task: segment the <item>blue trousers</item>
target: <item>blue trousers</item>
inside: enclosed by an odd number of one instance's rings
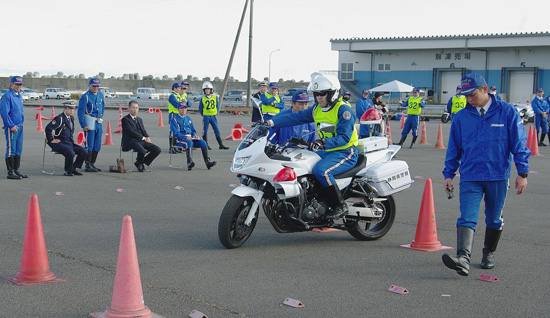
[[[548,133],[548,125],[547,118],[543,118],[542,115],[539,115],[535,114],[535,123],[537,135],[542,130],[543,135],[544,134]]]
[[[21,156],[22,152],[23,144],[23,125],[18,126],[18,130],[14,133],[7,127],[4,128],[5,135],[6,139],[6,152],[5,157]]]
[[[77,168],[82,168],[82,165],[86,157],[88,152],[85,148],[72,143],[73,142],[66,142],[65,141],[58,143],[49,143],[49,144],[53,151],[57,152],[63,155],[65,159],[64,170],[70,172]],[[75,155],[77,156],[77,159],[73,162]]]
[[[86,145],[88,152],[99,152],[101,148],[102,136],[102,124],[97,122],[96,122],[95,126],[95,130],[90,130],[87,132],[85,132],[86,141]]]
[[[464,226],[474,229],[478,222],[481,199],[483,198],[485,203],[485,222],[488,227],[495,230],[502,230],[504,223],[502,212],[507,194],[508,184],[508,180],[502,180],[498,181],[460,181],[460,209],[461,215],[457,222],[457,226]]]
[[[411,115],[409,114],[404,125],[404,128],[402,132],[402,136],[407,136],[410,130],[412,130],[412,135],[417,137],[418,133],[418,129],[419,115]]]
[[[180,147],[193,148],[199,148],[203,149],[207,148],[207,143],[203,140],[202,139],[196,140],[190,140],[187,139],[183,140],[178,140],[176,141],[176,145]]]
[[[354,167],[358,159],[358,152],[355,146],[347,149],[335,151],[318,151],[317,154],[321,156],[321,160],[313,167],[312,172],[316,178],[321,184],[324,187],[330,186],[336,183],[334,176],[349,170]]]
[[[218,124],[216,116],[215,115],[213,116],[203,116],[203,134],[206,135],[207,135],[208,131],[208,126],[211,125],[213,130],[216,137],[220,137],[220,133]]]

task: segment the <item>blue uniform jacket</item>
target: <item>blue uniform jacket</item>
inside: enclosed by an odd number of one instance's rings
[[[367,98],[362,97],[357,101],[356,106],[356,116],[360,121],[361,116],[369,109],[374,107],[373,101],[372,100]],[[368,135],[369,133],[369,125],[360,125],[360,128],[359,135]]]
[[[199,112],[202,117],[203,115],[203,108],[204,108],[202,96],[199,101]],[[218,96],[215,96],[217,112],[218,114],[220,110],[219,107],[220,107],[219,100]],[[190,105],[189,103],[188,105]],[[212,116],[214,116],[213,114]]]
[[[55,139],[60,139],[61,143],[74,144],[73,133],[74,135],[74,117],[69,118],[63,113],[56,116],[45,128],[45,133],[48,143],[50,143]]]
[[[314,123],[307,123],[303,124],[298,125],[281,128],[274,129],[277,134],[275,138],[279,144],[283,144],[292,137],[302,138],[304,135],[309,134],[304,139],[308,142],[314,141],[316,139],[316,135],[315,131],[316,129]],[[292,113],[292,109],[289,109],[282,111],[273,117],[281,116],[285,114]]]
[[[537,95],[533,100],[531,104],[532,107],[535,114],[537,115],[541,115],[542,112],[547,112],[549,111],[549,107],[548,103],[544,98],[540,98],[540,100]]]
[[[4,126],[10,129],[14,127],[23,125],[24,119],[23,102],[21,93],[17,94],[10,88],[7,93],[3,95],[0,101],[0,113],[3,120]]]
[[[168,98],[169,103],[173,105],[173,106],[177,108],[178,107],[180,103],[173,94],[170,94],[169,99]],[[191,101],[187,100],[187,106],[190,107],[191,107],[192,103]]]
[[[273,106],[281,110],[284,110],[285,108],[285,104],[282,97],[280,96],[279,95],[280,101],[279,103],[276,103],[275,104],[276,100],[275,96],[271,97],[272,98],[267,98],[266,94],[264,93],[265,94],[261,94],[260,99],[263,105],[270,105],[273,103],[275,103],[274,105]]]
[[[476,109],[469,102],[464,109],[457,113],[452,121],[448,147],[443,174],[445,178],[454,178],[456,171],[460,166],[460,181],[494,181],[510,179],[511,174],[511,163],[513,157],[518,173],[528,173],[529,167],[528,159],[531,153],[526,146],[527,137],[524,129],[523,122],[514,106],[508,103],[496,100],[494,96],[489,95],[492,101],[487,113],[482,119]]]
[[[89,114],[90,116],[98,118],[102,118],[104,113],[105,107],[105,103],[103,94],[99,91],[96,96],[89,90],[84,94],[82,95],[79,101],[78,108],[78,116],[79,122],[82,128],[87,126],[85,118],[85,114]]]
[[[336,136],[331,138],[326,138],[326,149],[331,149],[347,145],[351,139],[353,133],[356,117],[349,105],[342,104],[338,111],[338,115],[339,121],[336,128]],[[276,116],[271,119],[274,124],[274,128],[287,127],[305,123],[315,122],[314,117],[314,111],[316,107],[321,107],[316,104],[315,105],[307,109],[298,112],[283,114],[285,115]],[[332,111],[333,107],[331,107],[329,111]]]
[[[171,131],[177,140],[183,140],[188,137],[185,135],[197,136],[197,133],[192,122],[191,118],[187,116],[183,117],[178,114],[173,117],[170,123],[170,127]]]

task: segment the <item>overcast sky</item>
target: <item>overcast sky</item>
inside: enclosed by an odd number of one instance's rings
[[[43,75],[55,74],[60,71],[67,75],[84,73],[87,77],[103,72],[107,76],[121,76],[125,73],[174,77],[179,74],[200,77],[224,77],[244,5],[246,0],[99,0],[92,1],[70,0],[26,0],[4,2],[1,7],[0,26],[2,41],[0,48],[0,76],[20,75],[35,71]],[[482,2],[478,1],[404,0],[377,1],[355,0],[254,0],[252,78],[261,79],[268,76],[270,52],[281,49],[271,55],[271,80],[282,78],[309,81],[310,73],[321,70],[337,70],[337,53],[330,50],[330,38],[357,38],[533,32],[550,32],[549,5],[543,0],[503,1]],[[247,13],[231,73],[237,80],[246,81],[247,70],[249,17]]]

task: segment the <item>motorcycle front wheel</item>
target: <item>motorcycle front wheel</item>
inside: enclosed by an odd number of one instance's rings
[[[219,239],[223,246],[229,249],[237,248],[243,245],[251,235],[255,227],[257,220],[257,215],[252,221],[251,225],[246,227],[245,222],[254,201],[253,197],[241,197],[234,195],[228,200],[225,206],[220,217],[218,227],[218,233]]]
[[[379,201],[375,203],[383,212],[382,217],[375,221],[367,221],[359,220],[357,223],[355,220],[346,222],[348,228],[348,232],[356,239],[365,241],[376,240],[384,236],[391,228],[394,222],[396,211],[395,203],[392,196],[388,196],[385,201]]]
[[[441,116],[441,120],[443,123],[447,123],[450,119],[450,114],[445,113]]]

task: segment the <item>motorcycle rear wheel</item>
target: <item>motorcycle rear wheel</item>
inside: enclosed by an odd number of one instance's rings
[[[251,225],[247,226],[244,224],[254,200],[252,197],[241,197],[234,195],[228,200],[225,206],[220,217],[218,227],[218,233],[219,239],[223,246],[229,249],[237,248],[243,245],[251,235],[255,227],[257,220],[257,216],[253,219]],[[256,212],[258,214],[259,207]]]
[[[386,200],[378,202],[380,208],[384,210],[382,218],[375,223],[372,221],[349,221],[345,224],[348,226],[348,233],[358,240],[367,241],[376,240],[384,236],[391,228],[394,222],[396,209],[394,200],[392,196],[388,196]]]

